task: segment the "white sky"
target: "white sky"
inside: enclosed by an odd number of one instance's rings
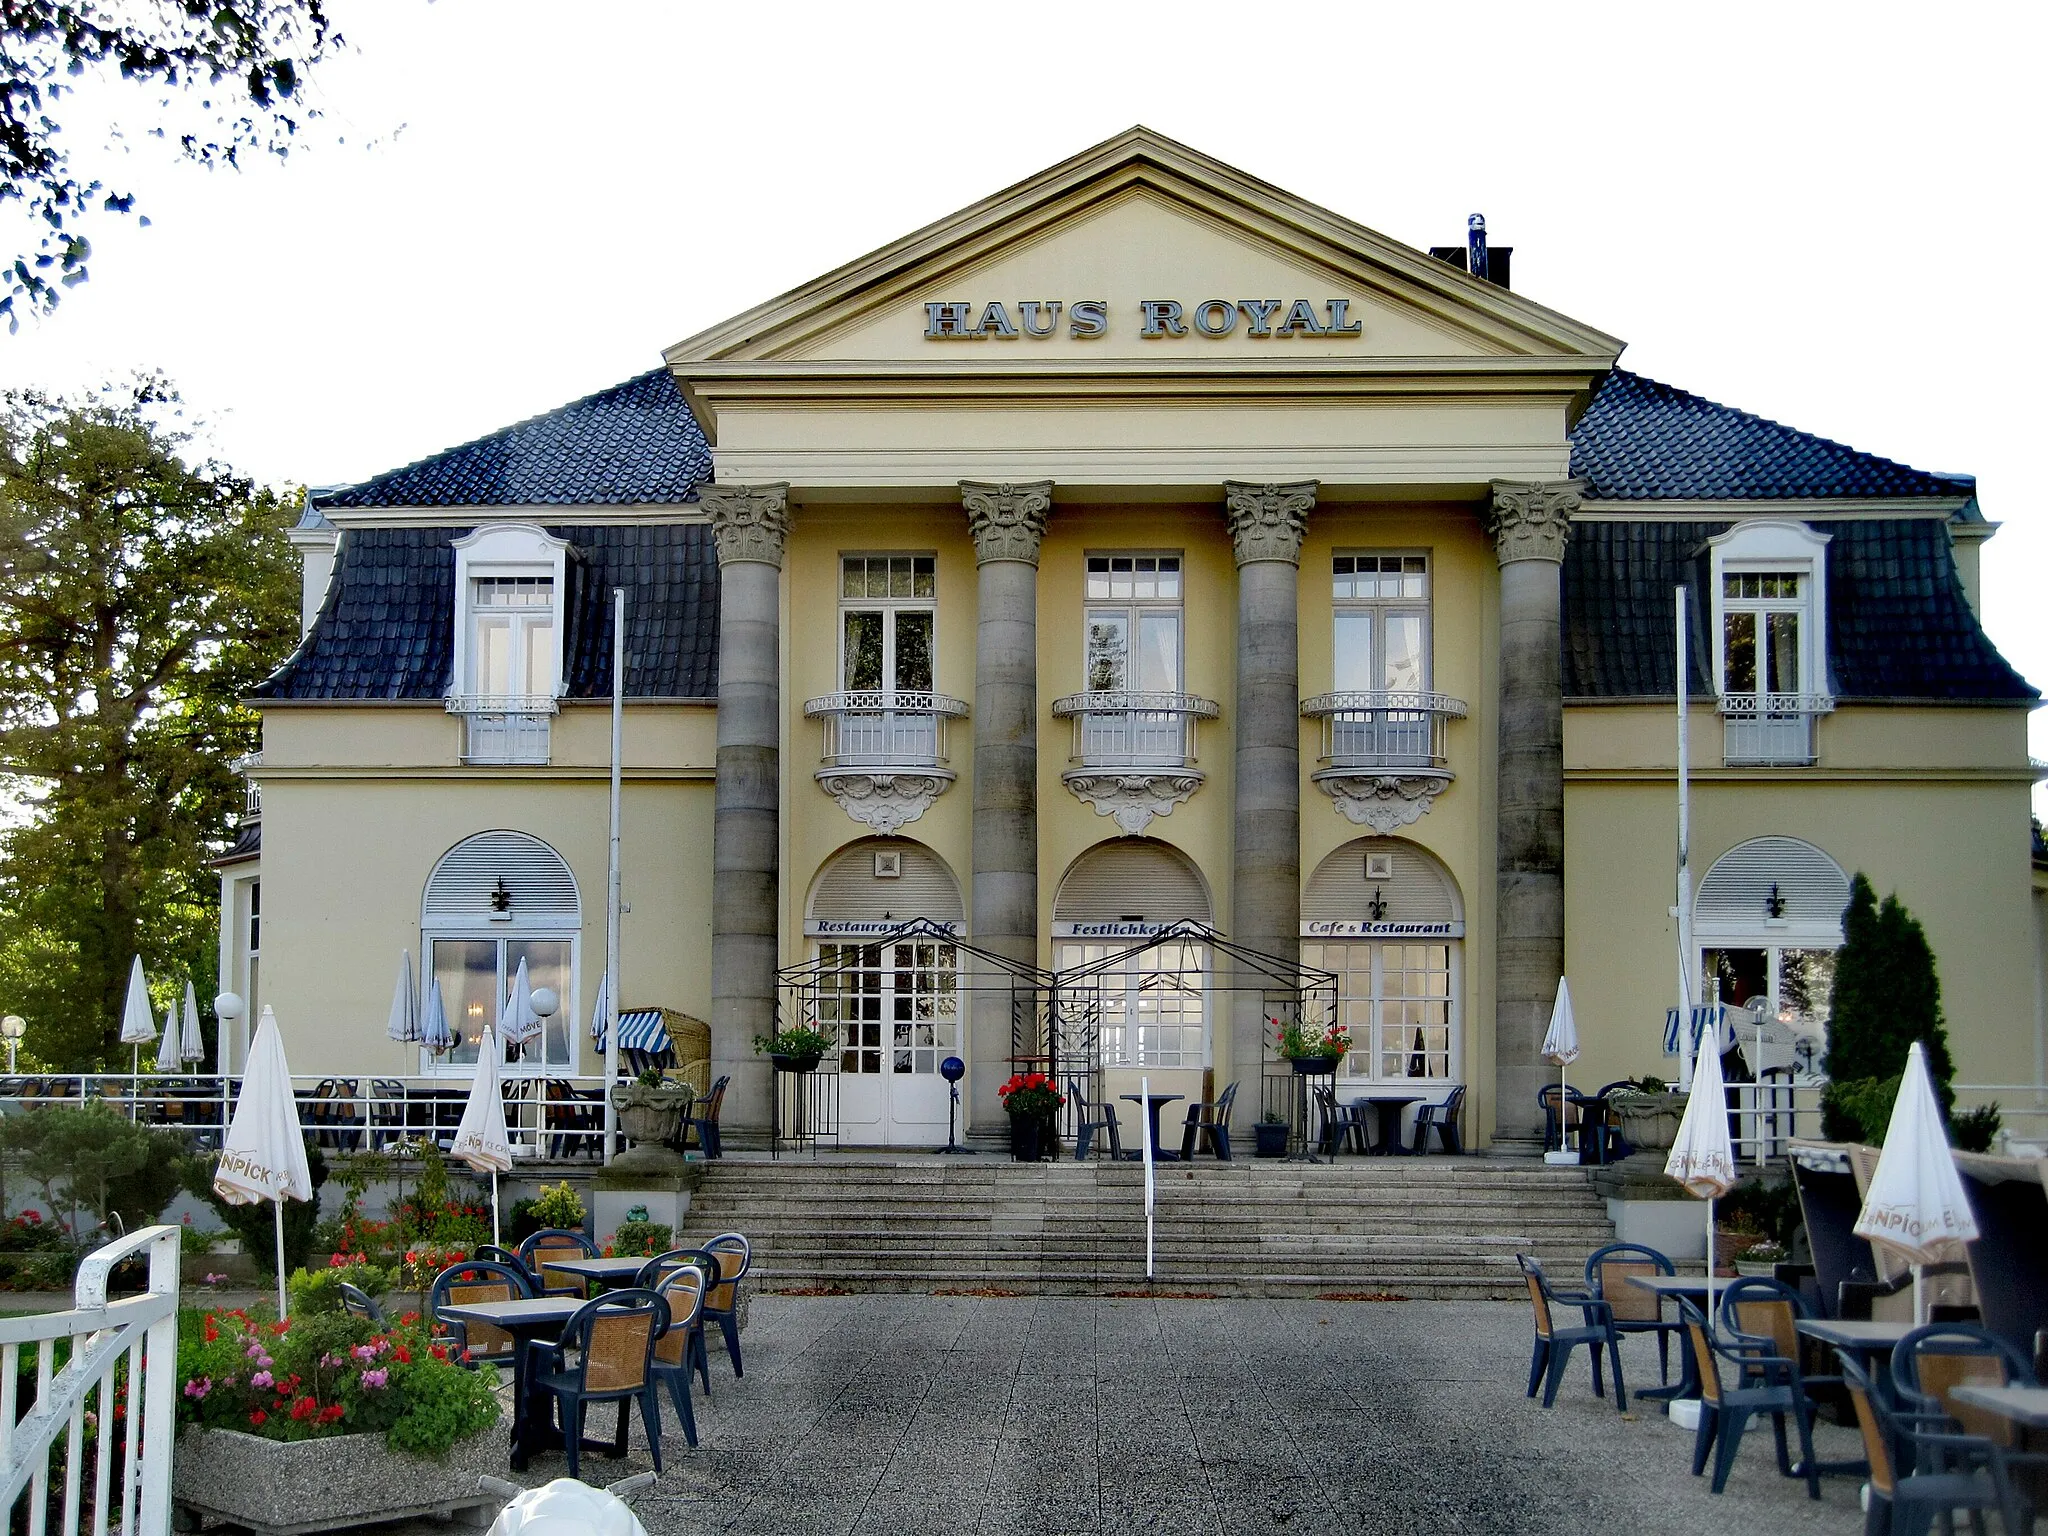
[[[1985,613],[1992,637],[2030,679],[2048,684],[2048,516],[2038,504],[2047,241],[2038,73],[2048,9],[2037,5],[1714,4],[1117,4],[541,4],[526,0],[332,0],[354,48],[315,82],[329,117],[288,164],[210,176],[144,147],[116,165],[154,224],[99,220],[93,278],[50,319],[0,341],[0,384],[74,388],[140,366],[168,371],[235,466],[269,481],[329,484],[388,469],[658,365],[660,348],[1139,122],[1417,246],[1459,241],[1468,212],[1484,211],[1495,242],[1514,246],[1516,290],[1630,341],[1623,363],[1666,382],[1928,469],[1974,472],[1999,535],[1985,550]],[[2048,757],[2048,711],[2033,727],[2034,755]]]

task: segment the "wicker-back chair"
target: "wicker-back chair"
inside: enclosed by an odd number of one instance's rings
[[[1794,1378],[1792,1365],[1775,1354],[1775,1346],[1746,1343],[1715,1336],[1704,1313],[1687,1298],[1680,1297],[1678,1305],[1701,1390],[1700,1417],[1696,1431],[1692,1472],[1700,1476],[1711,1450],[1715,1458],[1712,1492],[1723,1493],[1747,1424],[1759,1412],[1772,1417],[1779,1470],[1785,1476],[1805,1479],[1810,1499],[1819,1500],[1819,1471],[1812,1445],[1810,1404]],[[1784,1418],[1793,1417],[1802,1458],[1796,1469],[1789,1458]],[[1719,1369],[1724,1359],[1740,1367],[1739,1385],[1729,1385]]]
[[[1669,1382],[1669,1351],[1671,1339],[1682,1334],[1682,1323],[1665,1315],[1663,1296],[1629,1283],[1632,1276],[1674,1275],[1673,1261],[1659,1251],[1642,1244],[1612,1243],[1594,1251],[1586,1261],[1584,1272],[1587,1293],[1608,1302],[1615,1332],[1623,1335],[1638,1333],[1655,1335],[1660,1361],[1660,1384]]]
[[[1856,1415],[1869,1469],[1865,1536],[1889,1536],[1895,1532],[1927,1533],[1937,1516],[1950,1522],[1956,1509],[1999,1510],[2007,1532],[2025,1530],[2023,1504],[2015,1495],[1998,1446],[1978,1436],[1953,1433],[1947,1414],[1914,1412],[1887,1404],[1861,1366],[1845,1354],[1841,1363],[1844,1382]],[[1902,1476],[1902,1462],[1916,1469]]]
[[[559,1398],[562,1430],[570,1477],[579,1478],[585,1409],[592,1402],[616,1401],[620,1409],[612,1453],[625,1455],[631,1405],[637,1401],[655,1470],[662,1469],[661,1436],[656,1378],[652,1365],[655,1344],[669,1325],[669,1304],[657,1293],[636,1287],[615,1291],[583,1306],[568,1320],[557,1344],[532,1344],[533,1388]]]
[[[651,1366],[657,1378],[666,1383],[685,1432],[687,1443],[694,1447],[698,1442],[691,1397],[690,1378],[693,1369],[701,1373],[709,1394],[708,1364],[702,1325],[702,1312],[707,1280],[706,1273],[698,1264],[687,1262],[664,1272],[654,1289],[669,1305],[669,1326],[656,1342]]]
[[[1584,1345],[1588,1351],[1595,1396],[1604,1396],[1601,1351],[1604,1346],[1613,1370],[1617,1410],[1626,1412],[1626,1395],[1611,1305],[1604,1299],[1584,1293],[1560,1292],[1552,1285],[1541,1263],[1528,1254],[1516,1255],[1528,1287],[1534,1313],[1535,1333],[1527,1395],[1533,1398],[1540,1382],[1544,1385],[1544,1407],[1552,1407],[1572,1349]],[[1557,1310],[1572,1307],[1580,1310],[1581,1322],[1577,1327],[1559,1326]]]
[[[1967,1433],[1985,1438],[2005,1449],[2015,1445],[2015,1426],[2007,1418],[1956,1400],[1952,1394],[1960,1386],[2034,1385],[2031,1364],[2009,1341],[1980,1327],[1965,1324],[1933,1323],[1910,1331],[1891,1355],[1893,1378],[1900,1404],[1914,1413],[1947,1415]]]
[[[484,1361],[512,1361],[518,1345],[513,1335],[497,1327],[443,1315],[446,1306],[525,1299],[535,1294],[525,1269],[473,1258],[444,1270],[434,1281],[428,1296],[428,1318],[437,1331],[444,1331],[450,1338],[459,1362],[472,1365]]]
[[[518,1258],[534,1279],[540,1294],[587,1296],[588,1280],[553,1268],[547,1258],[588,1258],[596,1256],[596,1248],[581,1231],[550,1228],[530,1235],[519,1245]]]
[[[705,1323],[714,1323],[720,1328],[736,1378],[743,1376],[738,1317],[743,1282],[751,1266],[751,1245],[746,1237],[736,1232],[726,1232],[709,1239],[697,1253],[708,1262],[707,1275],[709,1279],[702,1314]]]

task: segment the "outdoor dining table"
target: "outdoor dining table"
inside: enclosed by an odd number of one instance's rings
[[[1353,1101],[1360,1109],[1369,1104],[1376,1110],[1378,1137],[1369,1150],[1378,1155],[1409,1155],[1410,1150],[1400,1135],[1401,1114],[1409,1105],[1422,1102],[1431,1095],[1421,1093],[1368,1091]]]
[[[1950,1398],[1997,1415],[2025,1430],[2048,1431],[2048,1388],[2037,1387],[1964,1384],[1950,1389]]]
[[[1681,1296],[1703,1303],[1733,1283],[1736,1277],[1695,1275],[1628,1275],[1627,1280],[1631,1286],[1655,1293],[1661,1299],[1666,1296]],[[1681,1377],[1677,1383],[1653,1389],[1639,1389],[1632,1394],[1638,1399],[1669,1401],[1701,1397],[1701,1385],[1689,1338],[1680,1338]]]
[[[1119,1096],[1124,1100],[1143,1104],[1148,1114],[1150,1142],[1154,1161],[1167,1161],[1178,1160],[1179,1152],[1163,1148],[1161,1144],[1159,1118],[1161,1109],[1165,1104],[1183,1099],[1185,1095],[1174,1093],[1126,1093]]]
[[[558,1335],[565,1324],[586,1302],[579,1296],[561,1295],[441,1305],[440,1316],[497,1327],[514,1337],[514,1413],[510,1437],[510,1464],[514,1471],[524,1471],[532,1454],[561,1447],[562,1435],[554,1423],[551,1402],[533,1390],[529,1360],[532,1345]],[[585,1448],[608,1452],[611,1446],[585,1440]]]
[[[544,1262],[547,1269],[614,1286],[631,1284],[649,1261],[648,1257],[612,1257],[546,1258]],[[672,1261],[665,1269],[680,1268],[685,1261]]]

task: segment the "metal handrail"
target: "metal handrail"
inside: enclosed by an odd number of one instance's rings
[[[821,721],[820,760],[823,768],[875,771],[942,768],[948,758],[948,723],[969,713],[966,701],[929,691],[905,692],[862,690],[826,695],[806,701],[804,715]]]
[[[1449,696],[1428,692],[1379,691],[1344,691],[1317,695],[1302,702],[1299,713],[1305,718],[1321,718],[1332,714],[1394,711],[1439,714],[1452,718],[1466,718],[1468,711],[1466,701]]]
[[[803,711],[806,718],[816,718],[836,714],[853,713],[870,714],[884,712],[899,714],[924,714],[963,719],[970,711],[966,701],[936,692],[910,691],[859,690],[834,693],[806,700]]]
[[[451,693],[445,697],[446,713],[457,715],[498,714],[553,715],[558,713],[558,700],[553,694],[469,694]]]
[[[1467,716],[1466,702],[1446,695],[1416,691],[1343,691],[1314,696],[1301,704],[1301,716],[1322,722],[1321,760],[1330,765],[1323,775],[1345,776],[1353,770],[1377,773],[1384,770],[1419,771],[1448,769],[1448,721]]]
[[[1830,713],[1835,709],[1835,700],[1831,695],[1821,694],[1747,692],[1720,694],[1718,702],[1719,712],[1724,715],[1814,715]]]
[[[1218,719],[1220,707],[1215,701],[1186,693],[1113,690],[1084,692],[1060,697],[1052,705],[1053,717],[1062,719],[1082,715],[1131,714],[1174,714],[1200,720]]]

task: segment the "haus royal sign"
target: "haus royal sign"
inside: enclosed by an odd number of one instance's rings
[[[1344,339],[1362,336],[1362,322],[1349,317],[1350,299],[1205,299],[1187,306],[1177,299],[1139,299],[1134,313],[1126,316],[1142,339],[1174,339],[1192,335],[1214,339],[1230,336],[1241,328],[1248,338],[1280,340],[1298,338]],[[1047,339],[1064,331],[1075,340],[1108,336],[1119,315],[1108,300],[951,301],[927,302],[925,338],[940,341]]]

